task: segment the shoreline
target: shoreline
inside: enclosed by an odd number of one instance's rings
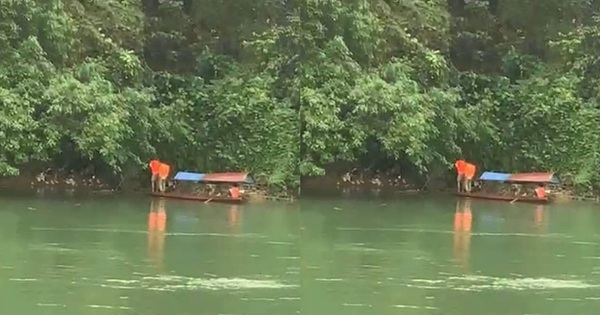
[[[142,186],[141,181],[131,181],[126,184],[110,185],[93,176],[86,178],[82,176],[63,179],[52,179],[43,181],[31,176],[21,175],[17,176],[0,178],[0,187],[4,196],[8,193],[21,194],[37,194],[42,193],[74,195],[87,195],[96,196],[121,194],[126,195],[143,195],[150,189]],[[412,184],[392,185],[385,183],[375,183],[371,181],[355,182],[345,182],[332,174],[320,177],[303,178],[299,196],[293,196],[294,201],[306,197],[316,197],[320,196],[337,197],[363,196],[369,198],[384,198],[406,196],[428,195],[432,194],[441,195],[454,194],[455,187],[439,186],[435,189],[429,189]],[[563,201],[600,202],[600,194],[578,193],[572,189],[566,189],[566,194],[562,194],[557,200]]]

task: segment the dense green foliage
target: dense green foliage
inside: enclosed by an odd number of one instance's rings
[[[343,0],[314,1],[304,0],[302,6],[302,27],[296,31],[303,33],[305,57],[302,74],[305,161],[320,165],[338,161],[361,161],[365,167],[380,168],[399,164],[417,167],[429,175],[447,175],[455,159],[462,156],[486,169],[511,172],[556,170],[584,188],[600,184],[600,110],[598,106],[600,63],[596,52],[600,45],[600,28],[594,15],[600,13],[598,1],[398,0]]]
[[[454,159],[462,155],[485,169],[512,171],[551,170],[571,175],[575,183],[588,188],[600,183],[600,110],[598,106],[600,62],[596,52],[600,45],[600,28],[594,14],[599,13],[598,1],[400,0],[249,0],[224,1],[198,0],[16,0],[0,2],[0,174],[15,174],[22,165],[79,170],[92,167],[98,171],[130,176],[143,170],[147,161],[155,155],[182,169],[210,171],[245,170],[267,174],[271,184],[290,187],[299,183],[299,175],[323,175],[326,165],[337,164],[387,168],[402,164],[434,176],[448,174]]]
[[[13,0],[0,2],[0,174],[16,174],[25,164],[39,172],[47,167],[78,171],[91,168],[95,173],[111,173],[129,176],[145,172],[148,160],[156,156],[180,169],[204,171],[249,171],[266,174],[270,184],[283,186],[298,184],[299,138],[298,111],[289,95],[281,90],[277,60],[266,60],[265,56],[278,47],[267,32],[284,19],[284,7],[278,7],[276,1],[216,1],[60,0]]]

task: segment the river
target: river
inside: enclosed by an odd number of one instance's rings
[[[143,197],[49,198],[0,198],[0,304],[4,314],[122,314],[167,315],[362,314],[524,315],[597,314],[600,304],[597,290],[600,285],[600,212],[597,205],[576,203],[542,206],[415,196],[395,201],[338,199],[304,200],[296,204],[270,203],[236,206],[150,199]]]

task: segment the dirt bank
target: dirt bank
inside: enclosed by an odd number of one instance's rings
[[[59,191],[69,191],[74,190],[81,191],[100,192],[107,193],[127,190],[128,191],[134,191],[139,190],[140,185],[132,185],[132,183],[128,183],[124,186],[124,182],[120,182],[92,175],[66,174],[57,173],[49,169],[37,174],[29,174],[22,172],[20,176],[0,177],[0,187],[14,191],[35,191],[41,189]]]
[[[387,195],[413,193],[418,193],[429,189],[422,181],[418,180],[405,178],[397,174],[373,174],[355,169],[347,172],[335,174],[336,173],[330,173],[324,176],[308,177],[303,177],[301,182],[302,184],[301,188],[302,194],[345,195],[361,194],[372,195]]]

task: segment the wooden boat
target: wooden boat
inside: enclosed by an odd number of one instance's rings
[[[499,195],[483,193],[468,193],[462,192],[464,193],[455,193],[456,196],[480,199],[493,200],[512,202],[514,199],[514,202],[532,203],[537,204],[546,204],[551,202],[551,200],[547,198],[539,199],[541,198],[524,196],[519,197],[513,196]]]
[[[495,182],[505,184],[528,184],[559,185],[560,181],[554,173],[521,173],[513,174],[490,172],[484,172],[479,179],[482,182]],[[462,192],[460,193],[455,193],[455,196],[482,199],[503,201],[542,204],[550,203],[553,199],[545,198],[540,198],[528,196],[520,196],[501,195],[478,192],[468,193]]]
[[[158,197],[174,199],[195,201],[199,201],[204,202],[210,200],[209,202],[213,202],[233,204],[239,204],[247,202],[247,199],[241,198],[224,197],[220,196],[221,197],[197,196],[184,194],[172,193],[161,193],[156,192],[148,194],[154,197]]]
[[[213,173],[209,174],[185,172],[178,172],[172,180],[180,182],[212,184],[233,184],[254,185],[255,183],[254,179],[247,173]],[[234,198],[227,196],[199,196],[190,194],[186,194],[176,191],[174,192],[161,193],[155,192],[150,193],[151,196],[183,200],[197,201],[202,202],[214,202],[236,204],[245,203],[249,199],[241,197],[239,198]]]

